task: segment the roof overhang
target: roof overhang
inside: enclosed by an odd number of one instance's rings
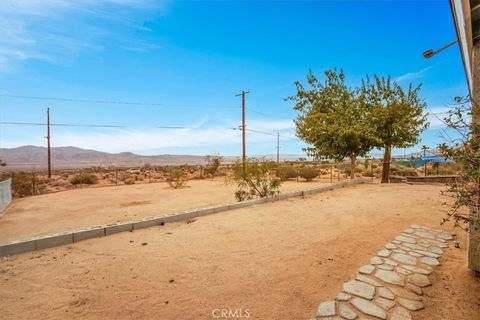
[[[473,85],[473,65],[474,67],[473,58],[473,46],[480,38],[480,0],[450,0],[450,4],[457,35],[466,77],[470,95],[472,95]]]

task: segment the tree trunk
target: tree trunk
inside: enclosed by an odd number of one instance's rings
[[[383,163],[382,178],[381,183],[389,183],[389,173],[391,158],[391,146],[389,145],[385,145],[384,157],[383,158]]]
[[[350,155],[351,167],[351,169],[350,178],[353,179],[355,178],[355,171],[356,157],[354,155]]]

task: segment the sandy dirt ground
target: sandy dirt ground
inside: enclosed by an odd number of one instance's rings
[[[341,289],[342,283],[354,277],[359,267],[367,263],[372,256],[403,229],[413,223],[441,229],[439,223],[446,210],[439,195],[440,187],[432,186],[394,185],[363,185],[326,192],[312,196],[264,204],[198,218],[192,223],[181,222],[85,241],[75,244],[0,259],[0,315],[5,319],[217,319],[218,309],[241,310],[244,320],[248,309],[249,319],[268,320],[307,319],[314,315],[320,302],[334,297]],[[477,319],[480,312],[480,279],[474,277],[466,268],[466,235],[458,230],[461,249],[448,248],[431,277],[434,285],[424,289],[426,309],[414,313],[414,319],[470,320]]]
[[[96,188],[79,189],[18,199],[14,200],[4,216],[0,218],[0,242],[23,239],[48,233],[57,232],[129,220],[218,204],[236,201],[234,195],[235,187],[232,183],[227,184],[223,178],[215,180],[191,180],[186,187],[181,189],[172,189],[165,183],[158,183]],[[281,191],[288,191],[312,188],[327,183],[286,181],[281,187]]]

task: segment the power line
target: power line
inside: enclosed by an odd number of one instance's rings
[[[106,104],[129,105],[154,106],[168,107],[195,108],[201,109],[199,106],[178,104],[170,104],[150,102],[137,102],[131,101],[109,100],[96,100],[92,99],[72,98],[51,97],[35,96],[22,95],[4,94],[0,94],[0,97],[19,99],[42,100],[55,101],[72,102],[85,103]],[[238,106],[206,106],[211,108],[234,109],[238,109]]]
[[[59,123],[50,123],[50,126],[71,127],[86,127],[109,128],[129,128],[128,126],[116,125],[91,124],[79,124]],[[7,125],[16,125],[37,126],[47,126],[48,124],[49,123],[29,122],[0,122],[0,124]],[[195,127],[179,126],[155,126],[152,128],[169,129],[196,129]]]

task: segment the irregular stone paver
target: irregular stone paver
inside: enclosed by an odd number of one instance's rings
[[[343,291],[347,293],[351,294],[371,300],[374,296],[375,294],[375,290],[374,286],[371,285],[364,282],[353,280],[343,284]]]
[[[419,287],[413,284],[409,283],[408,282],[405,286],[405,288],[406,288],[411,291],[419,295],[423,295],[423,290]]]
[[[353,320],[357,318],[357,314],[345,304],[340,304],[339,309],[339,314],[342,318],[350,320]]]
[[[399,304],[409,310],[414,311],[419,310],[424,308],[423,302],[411,300],[403,298],[398,298],[397,300]]]
[[[410,312],[406,309],[402,307],[398,306],[393,312],[390,318],[390,320],[411,320],[413,319]]]
[[[376,267],[383,270],[387,270],[390,271],[394,270],[394,267],[390,265],[386,264],[381,264],[383,265],[379,265]]]
[[[416,258],[411,256],[399,253],[396,253],[392,254],[391,258],[401,263],[413,265],[415,265],[417,261]]]
[[[382,298],[376,298],[374,301],[374,302],[385,310],[387,311],[392,308],[395,304],[395,302],[391,300]]]
[[[375,265],[383,264],[383,263],[382,259],[376,256],[374,258],[373,256],[370,260],[370,264]]]
[[[414,266],[406,265],[402,265],[401,267],[408,270],[413,272],[427,275],[431,274],[431,271],[426,269]]]
[[[448,245],[447,241],[452,240],[454,235],[445,231],[435,230],[417,225],[411,225],[391,241],[386,243],[384,248],[379,251],[376,256],[372,257],[369,264],[360,267],[359,272],[354,279],[343,284],[343,291],[337,294],[334,301],[325,301],[318,307],[316,320],[338,320],[342,319],[353,320],[377,319],[400,320],[412,320],[412,311],[420,310],[425,307],[422,300],[423,292],[422,288],[431,285],[431,281],[427,276],[433,272],[435,266],[440,264],[439,259]]]
[[[379,270],[378,269],[375,273],[375,277],[376,277],[388,283],[397,285],[404,286],[405,280],[404,275],[398,273],[393,271]]]
[[[378,256],[383,257],[388,257],[391,253],[391,251],[386,249],[382,250],[377,253]]]
[[[396,236],[395,239],[402,242],[410,243],[415,244],[416,242],[415,238],[407,236]]]
[[[385,310],[373,303],[367,300],[359,298],[353,298],[351,301],[352,305],[354,306],[362,312],[368,315],[369,315],[382,319],[387,319],[387,314]]]
[[[320,304],[317,310],[317,316],[323,317],[330,316],[334,316],[336,313],[336,302],[334,301],[325,301]]]
[[[396,297],[395,296],[392,292],[392,291],[387,288],[383,287],[379,287],[381,288],[378,288],[378,292],[379,296],[388,299],[392,300]]]
[[[432,266],[436,266],[440,265],[440,263],[436,258],[428,257],[424,257],[420,258],[420,261],[425,264]]]
[[[376,281],[375,280],[363,275],[357,275],[355,279],[359,281],[361,281],[372,285],[377,287],[381,287],[382,285]]]
[[[409,276],[407,276],[407,282],[408,282],[420,287],[425,287],[431,285],[431,283],[427,276],[422,274],[413,274]]]
[[[365,265],[359,268],[359,272],[365,274],[370,274],[375,270],[375,266],[371,265]]]
[[[335,299],[338,301],[348,301],[352,296],[346,293],[342,292],[341,292],[337,294]]]

